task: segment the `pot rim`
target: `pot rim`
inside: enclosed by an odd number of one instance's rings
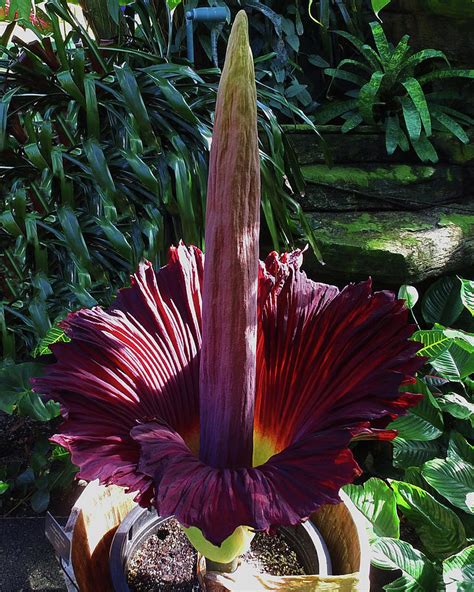
[[[129,592],[126,576],[127,563],[133,554],[158,527],[172,517],[165,518],[158,516],[154,508],[149,509],[138,506],[131,510],[119,526],[113,538],[109,554],[109,564],[112,583],[114,592]],[[332,575],[332,568],[330,555],[325,541],[317,527],[310,520],[306,521],[294,527],[281,527],[283,532],[287,531],[287,539],[290,545],[295,539],[304,537],[316,554],[318,564],[318,575],[324,577]],[[311,560],[304,557],[306,564]]]

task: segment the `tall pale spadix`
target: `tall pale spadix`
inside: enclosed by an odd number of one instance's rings
[[[204,274],[202,342],[200,373],[200,459],[207,464],[219,468],[251,467],[252,455],[256,360],[259,213],[260,209],[260,178],[257,124],[255,76],[248,36],[248,25],[246,13],[242,10],[236,17],[229,40],[224,68],[219,86],[211,152],[207,202],[206,233],[206,262]]]

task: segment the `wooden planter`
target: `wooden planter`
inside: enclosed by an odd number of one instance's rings
[[[131,497],[118,487],[103,487],[92,481],[86,488],[71,512],[68,522],[64,530],[56,524],[52,518],[48,517],[47,536],[55,547],[65,571],[67,579],[74,581],[81,592],[113,592],[109,569],[109,552],[112,539],[117,527],[127,514],[135,505]],[[325,506],[312,516],[313,521],[323,536],[331,556],[334,575],[320,578],[310,577],[304,582],[293,582],[279,578],[274,578],[274,586],[259,588],[263,590],[299,590],[303,592],[331,591],[352,592],[368,592],[370,560],[369,547],[365,531],[364,519],[344,494],[340,493],[344,503],[334,506]],[[220,590],[231,590],[236,588],[220,586]],[[74,585],[69,584],[69,590],[75,590]],[[267,581],[261,586],[269,586]]]

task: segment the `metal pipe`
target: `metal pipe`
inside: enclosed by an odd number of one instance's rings
[[[230,20],[230,9],[226,6],[224,7],[207,7],[197,8],[187,11],[185,15],[186,19],[187,54],[188,60],[193,63],[195,58],[194,53],[193,23],[197,22],[218,23],[228,21]]]

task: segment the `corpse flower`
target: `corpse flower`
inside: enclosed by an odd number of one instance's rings
[[[338,490],[361,472],[348,446],[356,438],[391,438],[396,434],[386,428],[390,421],[416,403],[419,396],[400,389],[424,362],[415,355],[420,345],[409,340],[413,330],[403,303],[388,292],[372,293],[370,281],[339,289],[309,280],[301,269],[302,251],[269,255],[263,264],[258,258],[260,188],[255,81],[246,14],[240,11],[233,26],[218,95],[209,176],[206,229],[206,259],[197,247],[171,247],[168,264],[156,272],[148,261],[141,264],[128,288],[121,290],[110,309],[95,308],[71,313],[62,324],[71,341],[52,346],[57,361],[35,384],[35,390],[61,402],[64,421],[54,441],[69,449],[83,479],[123,486],[134,492],[142,505],[154,504],[161,516],[175,516],[184,527],[194,545],[213,561],[228,562],[244,549],[250,530],[267,531],[301,522],[323,504],[339,503]]]

